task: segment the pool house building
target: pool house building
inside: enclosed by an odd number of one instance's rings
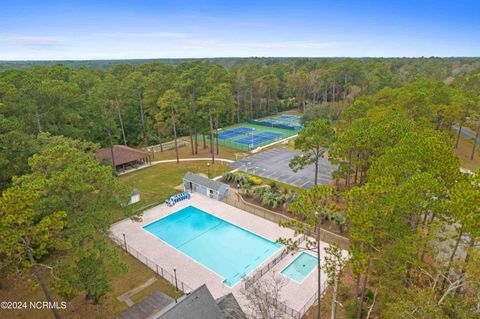
[[[199,193],[205,196],[218,200],[225,198],[228,194],[229,185],[207,178],[203,176],[189,172],[183,177],[183,182],[184,190],[187,191]]]

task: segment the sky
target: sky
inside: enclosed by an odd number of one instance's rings
[[[2,0],[0,6],[0,60],[77,60],[100,59],[179,58],[226,57],[364,57],[480,56],[480,0],[292,0],[288,1],[252,0],[211,0],[195,1],[177,0],[97,1],[85,0],[81,1],[45,0],[40,1]]]

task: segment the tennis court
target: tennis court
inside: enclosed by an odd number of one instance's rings
[[[268,127],[259,125],[255,125],[244,123],[232,127],[221,129],[218,135],[218,143],[222,145],[245,151],[250,151],[256,148],[270,144],[274,142],[294,135],[295,131],[273,127]],[[209,140],[209,136],[207,134],[204,139]]]
[[[255,120],[256,124],[270,127],[274,127],[288,129],[296,131],[300,131],[301,130],[303,126],[300,121],[300,116],[292,115],[281,115],[279,116],[273,117],[259,120]]]
[[[218,134],[218,138],[221,140],[231,139],[236,137],[251,133],[253,129],[252,128],[242,127],[238,127],[240,128],[236,128],[228,130],[223,131]]]
[[[253,133],[253,135],[248,136],[235,140],[236,143],[239,143],[249,145],[257,145],[266,142],[268,142],[280,139],[283,135],[284,134],[266,131],[265,131],[263,132],[257,133]]]

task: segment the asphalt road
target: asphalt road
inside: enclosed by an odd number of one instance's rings
[[[462,127],[461,135],[467,138],[474,139],[475,139],[476,135],[476,133],[470,129],[468,128]],[[454,130],[458,132],[459,128],[459,127],[454,125],[453,128]],[[480,137],[477,141],[477,144],[480,144]]]
[[[296,155],[302,153],[276,148],[271,149],[271,150],[247,157],[230,164],[230,166],[246,172],[288,184],[308,189],[314,186],[315,169],[314,165],[309,165],[295,173],[290,169],[289,164],[290,160]],[[320,159],[318,174],[318,184],[320,185],[329,183],[331,179],[331,174],[337,167],[333,165],[325,158]]]

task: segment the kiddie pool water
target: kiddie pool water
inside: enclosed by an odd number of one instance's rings
[[[285,268],[280,272],[284,275],[288,277],[297,282],[301,283],[314,269],[317,265],[317,257],[314,256],[305,252],[302,252]]]
[[[259,265],[278,251],[283,245],[264,238],[192,206],[187,207],[165,217],[143,227],[146,230],[193,259],[205,267],[213,271],[224,278],[224,283],[229,286],[233,286]]]

